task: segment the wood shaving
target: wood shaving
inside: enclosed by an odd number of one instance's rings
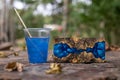
[[[7,71],[12,72],[10,71],[15,71],[22,72],[23,70],[24,65],[22,63],[16,62],[12,62],[8,63],[6,66],[5,64],[4,70]]]
[[[57,74],[62,72],[62,68],[60,64],[58,63],[51,63],[50,65],[50,69],[45,71],[47,74]]]

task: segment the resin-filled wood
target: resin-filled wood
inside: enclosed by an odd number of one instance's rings
[[[103,39],[89,38],[85,38],[81,39],[77,38],[55,38],[55,42],[53,52],[53,58],[54,62],[66,62],[75,63],[79,63],[83,62],[84,63],[99,62],[104,62],[105,58],[105,41]]]

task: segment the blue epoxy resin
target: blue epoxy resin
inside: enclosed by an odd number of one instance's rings
[[[26,39],[26,43],[28,51],[28,54],[29,62],[34,64],[37,63],[43,63],[47,62],[48,51],[49,41],[49,37],[45,38],[47,37],[39,38],[34,38],[26,37],[28,38],[24,38]]]
[[[65,57],[69,55],[70,54],[80,54],[82,52],[86,51],[87,53],[92,52],[92,54],[93,54],[95,58],[101,58],[103,61],[105,58],[105,41],[101,41],[103,42],[96,42],[93,48],[88,47],[85,49],[80,49],[76,50],[78,49],[74,47],[71,48],[68,44],[64,43],[58,43],[54,44],[54,48],[53,51],[55,56],[59,58]]]

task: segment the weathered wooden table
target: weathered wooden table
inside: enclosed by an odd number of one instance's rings
[[[30,65],[28,62],[27,57],[27,53],[25,52],[21,52],[18,57],[13,56],[9,56],[9,58],[0,58],[0,80],[120,80],[120,52],[116,52],[108,51],[110,52],[106,52],[106,58],[107,62],[105,63],[99,63],[83,64],[84,63],[79,64],[63,63],[60,64],[63,66],[63,72],[60,74],[47,74],[46,75],[45,70],[49,69],[49,64],[51,63],[44,63],[37,65]],[[22,72],[18,72],[16,71],[12,72],[8,72],[3,70],[5,64],[9,63],[7,62],[11,62],[13,61],[17,61],[22,63],[25,64],[24,71]]]

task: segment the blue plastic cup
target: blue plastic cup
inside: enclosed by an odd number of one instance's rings
[[[29,63],[36,64],[42,63],[46,63],[47,62],[48,52],[49,43],[50,35],[50,29],[42,28],[26,28],[28,29],[24,29],[26,43],[28,54]]]

